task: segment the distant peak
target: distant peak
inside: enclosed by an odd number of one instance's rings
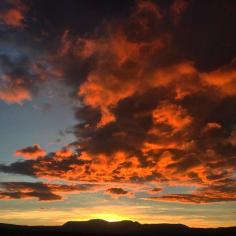
[[[101,219],[91,219],[87,221],[89,222],[102,223],[108,223],[108,221]]]
[[[89,224],[119,224],[117,223],[122,224],[138,224],[140,223],[136,221],[126,220],[118,221],[114,221],[110,222],[102,219],[91,219],[87,221],[69,221],[64,224],[64,226],[72,225]]]

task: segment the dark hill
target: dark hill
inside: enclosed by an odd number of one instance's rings
[[[61,226],[25,226],[6,224],[0,224],[0,235],[21,236],[71,236],[94,236],[98,235],[105,236],[117,236],[121,235],[124,236],[129,235],[144,236],[148,235],[153,236],[216,236],[236,236],[236,227],[220,228],[191,228],[181,224],[141,224],[137,222],[129,221],[112,222],[108,222],[103,220],[91,220],[87,221],[72,221],[68,222]]]

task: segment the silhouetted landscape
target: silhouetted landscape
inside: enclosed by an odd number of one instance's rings
[[[128,235],[160,235],[191,236],[214,236],[236,236],[236,227],[205,228],[193,228],[180,224],[141,224],[137,222],[129,221],[112,222],[108,222],[104,220],[90,220],[88,221],[70,221],[61,226],[27,226],[7,224],[0,224],[0,231],[1,235],[26,236],[37,235],[44,236],[51,235],[49,236],[56,235],[60,236],[63,235]]]

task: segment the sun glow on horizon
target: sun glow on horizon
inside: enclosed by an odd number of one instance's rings
[[[93,214],[91,215],[91,219],[100,219],[110,222],[114,222],[126,220],[133,220],[131,219],[127,216],[122,215],[115,213],[107,212],[103,212],[105,213],[99,213]]]

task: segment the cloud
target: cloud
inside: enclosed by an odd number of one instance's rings
[[[235,76],[236,78],[236,61],[235,59],[228,65],[226,65],[222,67],[210,72],[211,73],[202,73],[201,76],[202,80],[215,87],[220,91],[222,96],[226,96],[235,95],[236,91]]]
[[[181,19],[182,16],[189,6],[191,2],[191,0],[174,0],[170,8],[170,12],[173,18],[175,24],[178,24]]]
[[[151,189],[147,192],[150,194],[155,194],[161,192],[162,192],[163,189],[159,187],[156,187]]]
[[[72,130],[76,140],[74,144],[47,154],[38,146],[19,149],[16,153],[30,159],[17,161],[10,164],[0,164],[0,172],[22,174],[40,178],[56,179],[66,181],[79,181],[125,183],[145,183],[154,182],[158,185],[194,185],[200,189],[209,186],[218,186],[222,180],[226,187],[231,186],[227,179],[233,179],[236,170],[235,119],[236,115],[235,82],[235,60],[230,52],[223,61],[221,52],[216,63],[211,48],[217,51],[220,44],[215,41],[228,29],[218,29],[214,39],[207,34],[215,30],[203,27],[210,24],[198,22],[200,13],[208,12],[212,5],[206,2],[203,9],[195,0],[193,6],[188,8],[189,2],[176,0],[165,9],[153,2],[138,1],[125,16],[102,24],[93,32],[79,33],[60,19],[55,23],[52,19],[53,31],[48,23],[46,28],[50,32],[45,32],[40,43],[44,44],[45,60],[40,60],[26,50],[18,56],[7,50],[0,57],[2,65],[0,99],[10,103],[20,103],[33,98],[45,80],[51,77],[58,78],[72,89],[71,98],[80,104],[75,107],[75,116],[77,123]],[[153,199],[200,202],[210,202],[233,199],[233,194],[225,196],[223,191],[214,195],[205,189],[189,194],[163,195]],[[211,38],[211,47],[205,48],[206,39]],[[232,39],[225,36],[228,44]],[[227,18],[227,23],[232,27],[231,21]],[[203,54],[207,52],[211,60]],[[212,192],[217,192],[217,188],[212,188]],[[199,24],[204,28],[199,30]]]
[[[22,14],[22,12],[16,9],[10,9],[6,11],[1,13],[1,17],[4,22],[5,23],[10,26],[15,27],[22,27],[22,24],[24,17]]]
[[[11,104],[21,104],[26,101],[32,101],[33,97],[37,95],[38,90],[42,87],[43,83],[51,78],[60,78],[61,76],[60,71],[48,66],[46,62],[40,59],[41,55],[33,56],[28,53],[28,49],[23,48],[16,52],[7,48],[2,53],[0,50],[0,64],[1,68],[0,75],[0,99],[6,103]]]
[[[27,67],[29,64],[29,60],[25,54],[19,55],[13,55],[7,53],[0,53],[0,63],[1,67],[0,78],[0,99],[10,104],[15,103],[21,104],[22,102],[27,100],[31,100],[32,95],[33,87],[31,79],[32,78]]]
[[[158,201],[171,202],[175,202],[190,203],[194,203],[198,204],[203,203],[210,203],[223,202],[232,201],[236,201],[236,198],[234,197],[223,197],[225,198],[219,197],[211,197],[199,195],[187,194],[172,194],[170,195],[166,195],[159,197],[155,197],[145,198],[148,200]]]
[[[30,102],[37,95],[39,90],[42,90],[46,81],[59,79],[62,75],[60,69],[55,69],[53,65],[50,61],[49,54],[46,50],[46,45],[42,45],[42,39],[36,40],[32,40],[33,34],[32,36],[28,30],[9,29],[1,26],[0,33],[0,65],[1,69],[0,72],[0,100],[1,100],[8,104],[22,104],[27,101]]]
[[[29,100],[31,100],[31,95],[30,91],[26,88],[25,88],[17,83],[13,82],[11,85],[4,89],[3,87],[0,91],[0,99],[6,102],[7,103],[11,104],[16,103],[20,104],[24,101]]]
[[[6,8],[0,9],[0,20],[8,26],[18,28],[23,28],[24,26],[25,15],[28,9],[27,8],[25,4],[23,4],[23,2],[19,0],[3,0],[2,6],[6,6],[4,7]]]
[[[1,186],[0,197],[2,199],[12,199],[33,198],[38,198],[38,200],[43,201],[47,201],[60,200],[63,198],[62,197],[56,194],[54,194],[48,186],[42,183],[12,182],[8,182],[10,183],[5,182],[7,183],[1,183],[0,186]]]
[[[192,118],[188,115],[187,115],[185,110],[180,106],[178,106],[174,104],[168,104],[162,103],[164,104],[160,104],[153,112],[152,115],[153,119],[153,123],[157,126],[162,126],[160,125],[166,126],[172,130],[173,134],[182,130],[187,126],[189,126],[192,121]]]
[[[205,127],[203,129],[204,132],[211,131],[211,130],[220,129],[221,127],[221,125],[215,122],[210,122],[208,123],[207,123]]]
[[[212,203],[219,202],[236,201],[236,192],[235,187],[236,183],[235,180],[230,180],[230,179],[224,182],[226,183],[220,183],[216,185],[209,186],[200,188],[196,190],[191,194],[174,194],[164,195],[156,197],[149,197],[145,200],[162,201],[190,203],[198,203],[196,204],[205,203]]]
[[[106,190],[106,194],[107,193],[114,197],[124,196],[129,194],[130,193],[122,188],[109,188]]]
[[[53,201],[62,200],[64,196],[61,196],[61,194],[72,193],[78,193],[86,191],[91,191],[97,186],[93,184],[70,185],[54,184],[48,184],[40,182],[30,183],[32,182],[1,182],[0,185],[0,199],[8,200],[9,199],[27,199],[36,198],[40,201]]]
[[[21,156],[25,158],[33,158],[42,157],[46,155],[46,154],[45,150],[42,149],[39,144],[34,144],[33,146],[29,146],[21,149],[16,150],[15,155],[17,156]]]
[[[36,76],[31,72],[30,67],[31,63],[31,58],[26,54],[22,52],[12,52],[6,48],[6,51],[0,52],[0,63],[1,67],[0,76],[0,99],[9,104],[21,104],[25,101],[30,101],[32,98],[32,94],[36,92],[36,88],[34,80]]]

